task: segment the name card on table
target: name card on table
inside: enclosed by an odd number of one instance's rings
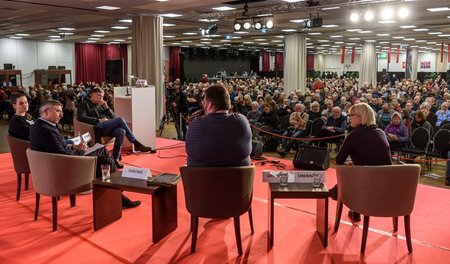
[[[301,183],[312,183],[315,176],[319,176],[321,179],[321,183],[327,182],[326,181],[326,175],[325,171],[316,171],[296,170],[289,170],[288,173],[288,182]],[[262,171],[263,181],[263,182],[276,183],[280,182],[279,181],[278,174],[282,171],[264,170]]]
[[[125,166],[122,172],[122,177],[132,178],[146,180],[149,178],[147,177],[151,177],[151,173],[149,169],[147,168],[142,168]]]
[[[70,139],[72,140],[74,145],[78,145],[82,142],[81,141],[87,142],[91,141],[92,138],[89,132],[86,132],[86,133],[80,136],[72,138]]]

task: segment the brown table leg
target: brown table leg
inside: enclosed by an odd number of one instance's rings
[[[121,218],[122,214],[122,202],[121,198],[122,192],[121,190],[112,189],[104,186],[93,184],[93,206],[94,226],[94,230],[97,230]]]
[[[327,247],[328,239],[328,196],[327,198],[319,199],[316,200],[316,230],[321,240],[324,247],[325,248]]]
[[[161,188],[156,191],[152,196],[152,225],[153,243],[155,243],[177,228],[177,186],[169,188]]]
[[[269,209],[269,248],[272,248],[274,243],[274,199],[269,189],[269,205],[268,203]]]

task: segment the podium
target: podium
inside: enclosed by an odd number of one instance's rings
[[[127,92],[127,87],[114,87],[114,111],[115,115],[124,119],[138,140],[145,145],[149,146],[153,149],[156,149],[156,118],[155,111],[156,107],[155,94],[155,87],[151,85],[147,87],[129,87],[128,90],[131,96],[126,96]],[[132,146],[129,141],[125,139],[124,147]]]

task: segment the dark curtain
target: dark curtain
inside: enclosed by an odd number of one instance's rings
[[[170,81],[174,81],[177,78],[181,78],[181,61],[180,57],[181,49],[180,47],[170,47],[170,53],[169,64],[170,72],[169,77],[170,75]]]
[[[264,52],[262,56],[262,71],[264,72],[268,72],[270,69],[270,53],[268,52]]]
[[[315,70],[314,69],[314,54],[308,54],[307,57],[307,71]]]
[[[106,81],[106,61],[110,59],[124,59],[124,76],[127,76],[127,45],[115,45],[95,44],[75,43],[76,80],[78,82],[93,82],[100,83]]]
[[[275,70],[278,71],[283,71],[284,69],[284,56],[283,56],[284,54],[280,52],[276,52],[275,57]]]
[[[259,60],[260,56],[258,55],[261,53],[257,52],[256,53],[251,55],[250,64],[250,70],[256,73],[257,72],[259,72]]]

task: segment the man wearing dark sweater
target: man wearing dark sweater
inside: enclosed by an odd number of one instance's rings
[[[188,129],[186,137],[187,166],[219,166],[245,166],[250,165],[251,141],[252,136],[250,126],[246,117],[241,114],[231,114],[227,111],[231,108],[230,98],[227,89],[221,86],[212,86],[205,90],[204,107],[205,116],[199,117],[193,120]]]

